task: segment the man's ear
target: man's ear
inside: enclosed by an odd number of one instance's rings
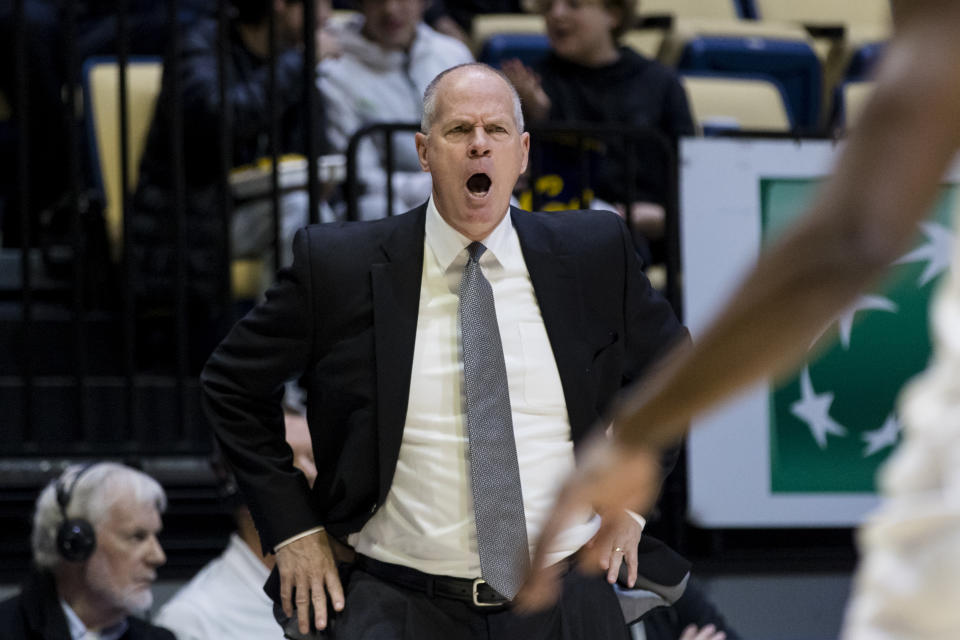
[[[430,172],[429,162],[427,156],[427,135],[420,132],[415,133],[415,140],[419,162],[421,167],[424,172]]]
[[[522,161],[520,171],[521,174],[526,171],[528,165],[530,141],[529,131],[521,134]]]

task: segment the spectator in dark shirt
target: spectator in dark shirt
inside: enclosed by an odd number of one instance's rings
[[[694,133],[694,127],[685,92],[676,74],[666,67],[618,44],[618,39],[633,22],[634,0],[539,0],[538,9],[544,16],[551,49],[547,58],[534,70],[517,61],[506,61],[502,67],[518,89],[529,121],[582,122],[624,125],[628,127],[648,127],[662,133],[670,143],[679,136]],[[665,157],[656,143],[640,144],[633,150],[621,141],[607,140],[603,171],[593,186],[598,198],[616,206],[623,215],[629,210],[632,227],[651,240],[662,236],[669,170]],[[628,152],[633,154],[634,167],[639,174],[634,183],[627,178],[630,165]]]

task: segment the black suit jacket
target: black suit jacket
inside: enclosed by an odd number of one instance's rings
[[[211,356],[202,374],[205,409],[251,509],[266,551],[282,540],[322,523],[339,538],[359,529],[386,499],[399,453],[408,397],[422,273],[426,205],[402,215],[371,222],[313,226],[300,231],[294,241],[294,265],[281,272],[265,300],[238,323]],[[625,384],[635,379],[673,343],[687,335],[666,301],[652,288],[642,272],[625,225],[616,215],[592,211],[537,213],[510,210],[559,370],[574,442],[579,442]],[[308,417],[319,475],[311,493],[293,461],[285,440],[280,398],[284,381],[306,374],[308,389]]]

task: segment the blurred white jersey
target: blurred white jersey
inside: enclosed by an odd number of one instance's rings
[[[880,484],[884,498],[881,506],[862,526],[858,536],[862,560],[855,577],[854,591],[847,613],[843,636],[844,640],[945,640],[960,637],[960,279],[960,246],[955,251],[953,269],[942,282],[930,310],[934,355],[930,367],[907,386],[900,396],[900,413],[904,427],[904,440],[881,471]]]

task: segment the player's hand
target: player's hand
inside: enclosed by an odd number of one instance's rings
[[[293,614],[293,606],[296,605],[299,632],[306,635],[310,630],[310,606],[312,603],[315,616],[313,622],[317,630],[325,629],[328,621],[327,600],[328,595],[335,611],[342,611],[344,607],[344,596],[333,554],[325,530],[296,540],[278,549],[276,554],[277,566],[280,578],[281,605],[285,614],[290,618]]]
[[[529,612],[541,610],[556,602],[560,591],[560,574],[556,566],[544,567],[545,554],[559,533],[565,529],[573,516],[591,507],[602,514],[630,508],[642,514],[652,505],[660,490],[660,452],[649,448],[629,448],[617,443],[603,432],[596,432],[586,445],[580,463],[561,491],[556,504],[542,531],[531,566],[531,572],[526,583],[515,599],[516,608]]]

